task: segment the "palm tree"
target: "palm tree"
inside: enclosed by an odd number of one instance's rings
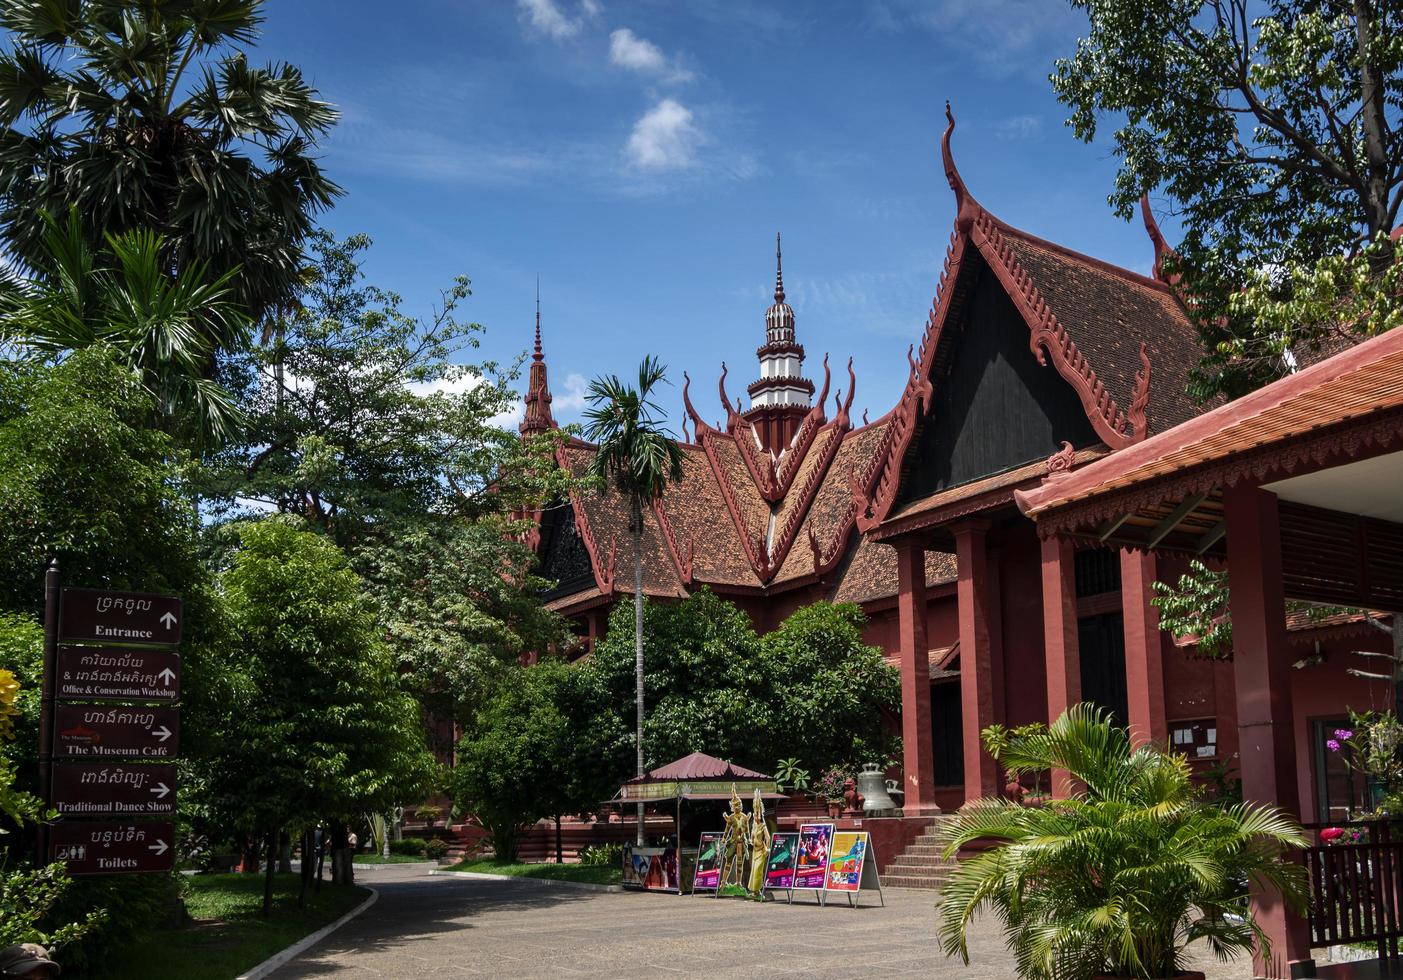
[[[212,357],[212,336],[223,336],[244,344],[249,330],[248,317],[234,301],[232,281],[238,268],[210,279],[203,263],[193,263],[172,276],[164,264],[165,241],[146,229],[106,236],[106,249],[97,255],[88,247],[79,215],[71,212],[63,225],[44,214],[46,232],[35,278],[9,281],[0,292],[0,341],[26,354],[55,359],[70,351],[104,345],[130,369],[151,396],[159,414],[155,424],[196,444],[221,440],[230,436],[243,418],[232,396],[206,373]]]
[[[599,446],[588,468],[591,477],[611,487],[629,502],[629,528],[635,543],[634,570],[636,717],[636,775],[644,776],[644,685],[642,547],[644,508],[660,498],[668,483],[682,477],[682,452],[671,432],[663,426],[661,409],[651,398],[657,386],[665,382],[666,367],[650,354],[640,364],[636,390],[613,375],[594,379],[587,390],[586,437]],[[641,802],[637,809],[637,844],[644,844],[644,808]]]
[[[9,50],[0,54],[0,236],[18,259],[35,268],[43,256],[46,229],[39,212],[60,215],[75,207],[82,216],[89,249],[101,250],[105,234],[147,228],[164,237],[164,259],[172,272],[203,262],[218,277],[232,272],[234,297],[256,320],[294,294],[303,265],[302,244],[319,214],[342,192],[321,171],[312,152],[338,116],[289,64],[250,65],[241,48],[257,39],[263,0],[0,0],[0,25],[9,33]],[[213,349],[227,347],[231,338],[215,336]]]
[[[959,861],[938,902],[939,938],[947,955],[960,955],[967,964],[966,927],[979,910],[989,910],[1001,919],[1021,976],[1043,980],[1105,976],[1143,978],[1179,976],[1187,944],[1201,938],[1222,959],[1270,944],[1248,908],[1250,886],[1279,889],[1292,904],[1303,901],[1305,879],[1303,867],[1282,857],[1282,851],[1307,844],[1300,826],[1277,809],[1249,804],[1214,804],[1199,799],[1186,758],[1149,746],[1133,747],[1126,732],[1111,723],[1109,714],[1085,703],[1071,708],[1051,725],[1011,734],[997,728],[985,731],[985,744],[1013,777],[1055,769],[1067,770],[1085,789],[1042,808],[983,798],[967,803],[940,832],[947,859],[977,840],[986,847]]]

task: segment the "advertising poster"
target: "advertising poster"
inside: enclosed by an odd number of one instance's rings
[[[659,891],[679,891],[680,875],[676,848],[650,847],[638,847],[626,844],[624,852],[624,863],[622,881],[623,887]]]
[[[714,890],[718,887],[720,875],[722,832],[701,832],[693,880],[693,890]]]
[[[793,888],[820,890],[824,888],[825,875],[834,835],[834,824],[804,824],[800,827]]]
[[[799,834],[794,832],[782,832],[773,834],[767,861],[764,888],[775,890],[788,890],[794,887],[795,868],[797,855]]]
[[[860,888],[864,861],[867,855],[868,843],[868,833],[846,831],[837,833],[834,838],[828,862],[826,889],[830,891],[857,892]]]

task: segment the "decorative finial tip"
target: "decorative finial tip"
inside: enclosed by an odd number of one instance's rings
[[[781,237],[779,232],[776,233],[776,262],[777,266],[776,285],[774,297],[776,303],[782,303],[785,298],[785,294],[782,277],[782,260]]]

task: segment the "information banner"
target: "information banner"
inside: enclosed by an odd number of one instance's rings
[[[842,831],[835,835],[828,863],[826,890],[841,892],[858,892],[861,886],[863,866],[869,850],[869,836],[867,832]]]
[[[719,885],[723,832],[701,832],[693,880],[692,890],[716,890]]]
[[[773,835],[768,856],[765,877],[765,889],[790,891],[794,886],[795,868],[798,851],[799,834],[795,832],[780,832]]]
[[[138,823],[63,821],[50,828],[50,844],[52,860],[65,863],[69,875],[158,872],[170,871],[174,864],[174,824],[168,820]]]
[[[677,849],[673,847],[639,847],[627,843],[624,848],[622,885],[627,888],[656,891],[681,892],[682,873]]]
[[[834,837],[834,825],[830,823],[818,824],[804,824],[800,825],[793,889],[822,890]]]

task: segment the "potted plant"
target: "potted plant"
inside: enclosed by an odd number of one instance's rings
[[[417,808],[414,815],[428,828],[433,828],[439,818],[443,813],[443,809],[437,805],[427,804]]]
[[[816,795],[826,802],[830,816],[836,819],[841,813],[844,806],[846,784],[849,777],[847,772],[841,768],[835,767],[826,771],[819,780],[816,789]]]
[[[1133,747],[1126,732],[1094,705],[1075,705],[1048,727],[984,743],[1014,777],[1037,770],[1066,769],[1085,788],[1072,796],[1035,808],[997,799],[970,800],[940,831],[945,856],[952,859],[965,845],[978,841],[986,848],[962,859],[955,867],[938,902],[938,934],[944,951],[968,961],[966,928],[979,911],[991,910],[1003,921],[1007,941],[1020,963],[1020,975],[1037,980],[1067,977],[1156,979],[1204,977],[1184,969],[1186,945],[1200,938],[1219,956],[1232,956],[1267,943],[1248,906],[1248,881],[1279,889],[1289,904],[1304,905],[1305,869],[1282,856],[1283,850],[1307,846],[1300,826],[1271,806],[1205,803],[1196,793],[1187,759],[1151,746]]]

